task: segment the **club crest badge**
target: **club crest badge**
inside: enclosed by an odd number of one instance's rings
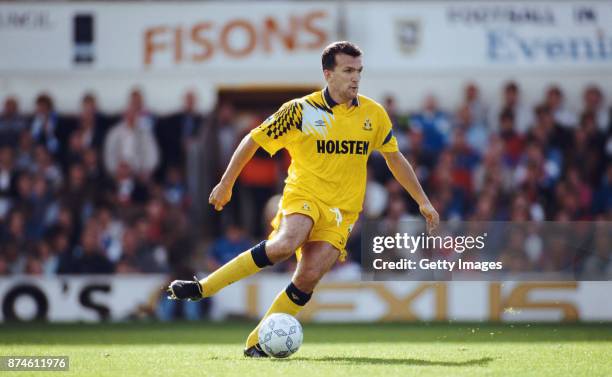
[[[395,29],[396,41],[402,53],[410,55],[416,52],[421,43],[421,39],[422,35],[420,22],[418,20],[408,19],[403,20],[397,20],[395,24]]]

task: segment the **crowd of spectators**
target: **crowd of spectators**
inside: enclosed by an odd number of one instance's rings
[[[601,90],[595,84],[584,88],[582,109],[577,112],[572,111],[565,105],[563,91],[556,84],[549,87],[540,103],[526,104],[521,101],[519,85],[509,81],[503,88],[500,108],[494,109],[479,95],[478,87],[473,84],[466,85],[461,103],[454,114],[440,109],[434,96],[426,96],[421,110],[408,114],[396,112],[392,96],[386,99],[386,105],[396,126],[396,135],[402,151],[411,163],[442,220],[527,222],[610,221],[612,217],[612,144],[611,108],[605,106]],[[591,253],[575,248],[552,266],[550,260],[561,248],[543,244],[534,249],[526,236],[518,250],[506,248],[511,257],[502,253],[500,260],[522,260],[521,264],[514,264],[513,271],[567,271],[570,264],[573,269],[593,268],[593,257],[601,261],[598,269],[612,275],[612,237],[608,228],[590,237],[589,244],[580,246],[592,249]],[[368,184],[373,188],[371,202],[366,197],[365,216],[381,216],[393,223],[412,218],[418,214],[418,209],[384,167],[384,160],[373,156],[373,177]],[[384,212],[368,213],[369,205]],[[380,205],[385,200],[388,206]]]
[[[187,265],[195,243],[188,218],[190,202],[185,181],[185,144],[194,141],[203,118],[194,111],[194,93],[186,94],[184,109],[179,113],[157,118],[146,108],[141,90],[135,89],[131,92],[124,113],[118,116],[107,116],[98,110],[96,99],[91,93],[83,96],[79,113],[75,115],[58,114],[50,95],[42,93],[37,97],[34,114],[28,117],[20,113],[17,101],[12,97],[6,98],[0,120],[0,274],[21,274],[138,273],[175,271]]]
[[[183,108],[174,114],[160,115],[147,108],[143,93],[135,88],[129,95],[124,112],[118,115],[102,114],[93,94],[84,94],[78,115],[58,113],[49,94],[39,94],[33,115],[24,116],[15,97],[6,97],[0,118],[0,275],[13,274],[145,273],[159,272],[180,273],[196,270],[212,270],[266,235],[288,161],[286,154],[272,159],[260,150],[246,167],[235,189],[232,202],[221,215],[206,206],[206,199],[241,137],[266,115],[238,113],[229,103],[220,103],[210,115],[198,113],[195,93],[185,93]],[[420,109],[407,113],[398,110],[392,95],[382,100],[393,122],[400,149],[410,161],[442,220],[503,221],[612,221],[612,138],[611,111],[596,84],[585,87],[582,107],[575,112],[565,105],[563,90],[551,84],[539,103],[523,103],[519,85],[508,81],[495,108],[480,96],[477,84],[467,84],[455,112],[440,108],[434,95],[426,95]],[[418,208],[390,174],[381,155],[372,155],[363,217],[395,222],[418,216]],[[359,260],[359,233],[357,225],[348,244],[352,261]]]

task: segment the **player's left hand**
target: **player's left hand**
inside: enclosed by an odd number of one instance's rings
[[[432,232],[436,229],[439,224],[439,215],[430,202],[427,202],[419,206],[420,213],[425,217],[427,224],[427,228],[428,234]]]

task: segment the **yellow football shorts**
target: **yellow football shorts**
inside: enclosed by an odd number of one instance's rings
[[[285,193],[279,203],[279,210],[271,223],[273,230],[268,239],[273,237],[279,228],[283,216],[298,213],[308,216],[312,219],[314,224],[307,241],[324,241],[329,243],[340,251],[339,261],[344,261],[347,255],[346,248],[346,243],[354,223],[358,220],[358,212],[348,212],[342,211],[337,208],[332,208],[309,195],[297,193]],[[301,258],[301,249],[296,250],[296,256],[298,260]]]

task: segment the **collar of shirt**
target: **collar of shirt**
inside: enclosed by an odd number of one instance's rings
[[[324,98],[331,109],[339,103],[335,102],[329,93],[329,90],[327,86],[323,91]],[[351,101],[352,106],[359,106],[359,101],[357,97]]]

